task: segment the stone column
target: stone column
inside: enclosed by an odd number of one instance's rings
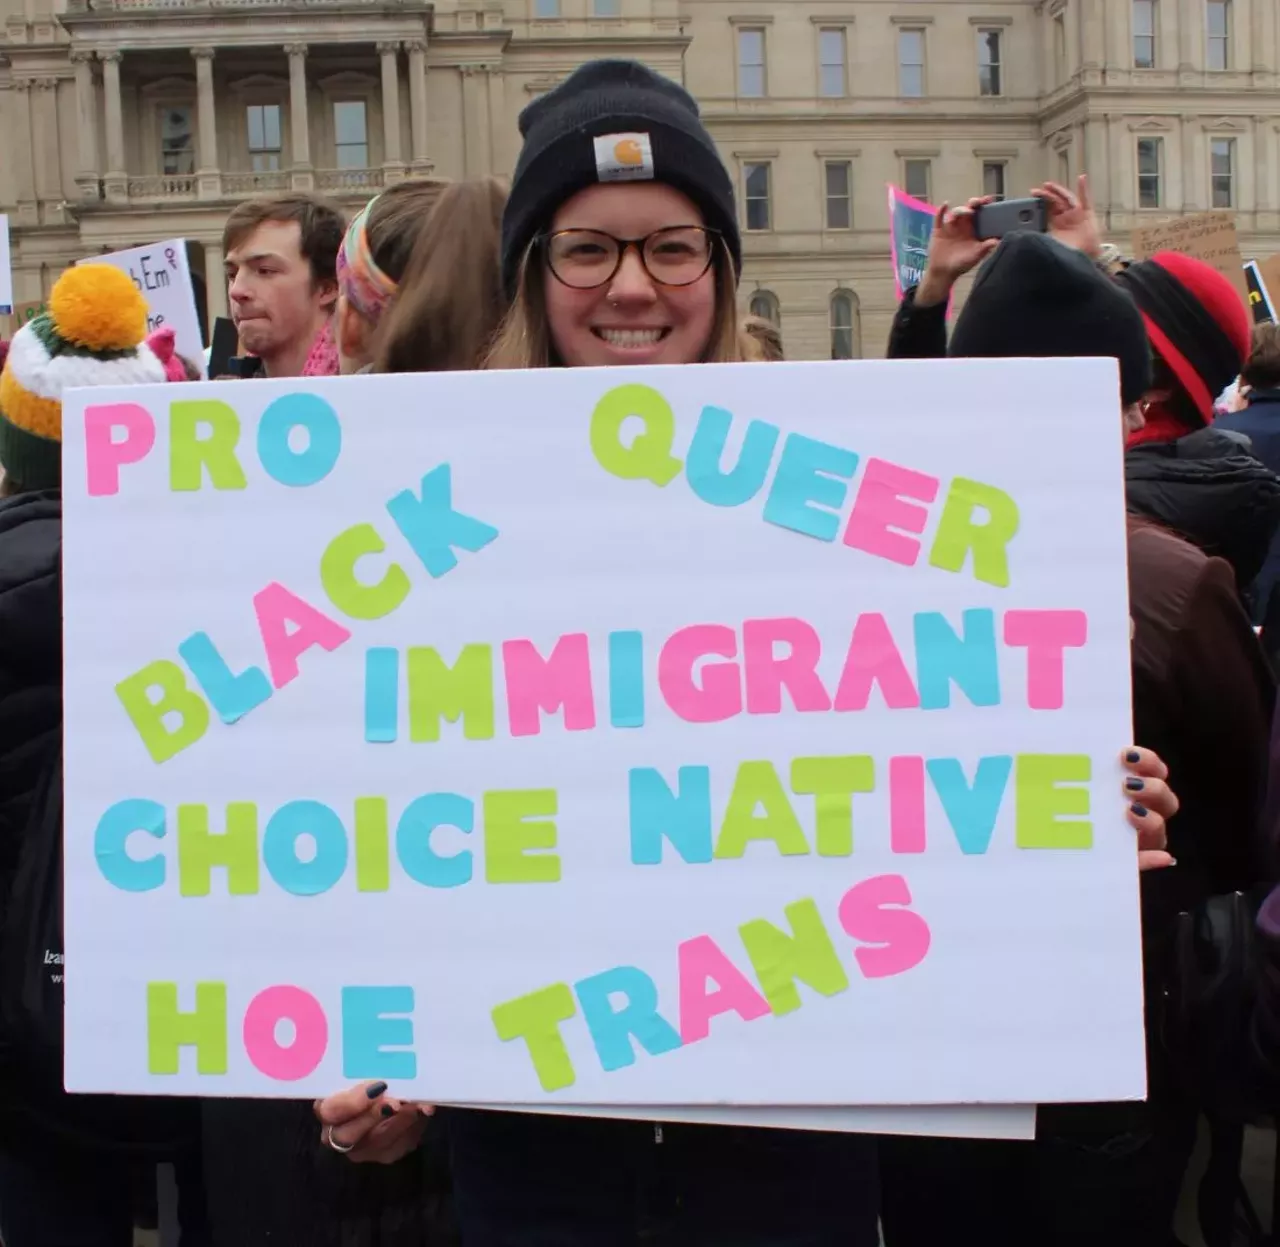
[[[1181,120],[1181,144],[1183,211],[1190,213],[1200,211],[1203,206],[1209,202],[1207,194],[1208,174],[1200,158],[1201,145],[1199,132],[1200,118],[1184,116]]]
[[[98,142],[99,113],[93,75],[93,53],[86,49],[74,49],[70,54],[74,69],[76,90],[79,167],[75,180],[81,198],[97,200],[101,193]]]
[[[1109,176],[1109,154],[1107,148],[1106,122],[1102,117],[1092,116],[1086,120],[1084,128],[1084,145],[1083,171],[1088,175],[1092,198],[1105,226],[1112,202],[1111,180]]]
[[[464,168],[466,178],[476,178],[489,173],[489,133],[488,100],[485,66],[480,64],[467,64],[459,67],[462,77],[464,148]]]
[[[1184,81],[1203,67],[1202,51],[1204,44],[1203,28],[1206,22],[1205,6],[1195,0],[1178,0],[1176,11],[1178,26],[1179,81]]]
[[[398,73],[398,56],[400,44],[395,41],[378,43],[377,48],[381,61],[382,97],[384,144],[383,160],[384,178],[387,183],[402,180],[404,172],[400,141],[400,103]]]
[[[220,242],[206,242],[204,246],[207,305],[209,332],[212,336],[213,323],[216,318],[229,316],[225,269],[225,258]]]
[[[492,174],[503,174],[516,163],[514,156],[508,161],[506,140],[516,133],[515,127],[508,127],[506,112],[506,80],[500,64],[494,63],[487,66],[488,154],[488,172]]]
[[[25,225],[35,225],[39,223],[39,218],[35,187],[34,144],[33,140],[31,98],[33,84],[30,79],[15,78],[11,84],[14,93],[16,142],[14,148],[16,156],[15,180],[18,209],[18,222]]]
[[[425,61],[426,43],[422,40],[412,40],[407,43],[410,98],[411,108],[411,159],[410,170],[416,177],[431,173],[432,164],[429,159],[427,82]]]
[[[106,128],[107,169],[105,176],[106,199],[116,201],[127,201],[127,173],[125,163],[120,73],[121,53],[118,49],[100,52],[103,68],[104,96]]]
[[[307,45],[303,44],[289,44],[284,46],[289,60],[291,139],[292,152],[291,185],[294,190],[308,191],[312,189],[314,182],[310,151],[309,117],[306,72]]]
[[[197,194],[201,200],[213,200],[221,197],[221,181],[217,145],[216,109],[213,75],[214,48],[199,47],[191,50],[196,63],[197,88]]]
[[[57,210],[52,206],[63,200],[61,169],[61,147],[58,120],[57,101],[58,79],[50,76],[42,76],[34,80],[35,93],[32,99],[32,128],[34,144],[33,148],[36,198],[46,205],[46,214]]]

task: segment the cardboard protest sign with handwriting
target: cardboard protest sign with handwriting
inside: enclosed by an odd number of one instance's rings
[[[204,371],[204,348],[185,242],[179,238],[166,241],[98,256],[88,257],[80,263],[102,263],[117,267],[129,276],[148,303],[148,333],[167,325],[174,329],[177,352]]]
[[[67,1084],[72,1090],[309,1097],[361,1078],[387,1078],[404,1095],[441,1102],[656,1105],[895,1105],[1137,1098],[1145,1089],[1136,869],[1117,759],[1130,734],[1125,523],[1112,360],[823,364],[437,374],[73,392],[64,406]]]
[[[1248,304],[1248,293],[1243,272],[1243,259],[1239,247],[1234,214],[1228,211],[1212,211],[1180,217],[1163,223],[1134,229],[1132,241],[1135,260],[1146,260],[1159,251],[1172,251],[1191,255],[1204,261],[1229,278],[1236,287],[1243,301]]]

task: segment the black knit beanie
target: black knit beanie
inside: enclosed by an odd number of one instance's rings
[[[733,186],[714,143],[701,122],[697,103],[681,86],[633,60],[599,60],[582,65],[559,86],[525,106],[518,121],[524,141],[503,216],[502,277],[509,296],[515,293],[520,263],[531,241],[548,225],[556,210],[577,192],[599,182],[656,181],[677,188],[699,207],[707,225],[721,231],[740,273],[741,244]]]
[[[1150,349],[1142,317],[1131,297],[1080,252],[1040,233],[1016,233],[1006,236],[978,274],[953,331],[948,351],[951,357],[1017,358],[1034,357],[1113,357],[1119,361],[1122,402],[1127,405],[1138,401],[1151,385]]]

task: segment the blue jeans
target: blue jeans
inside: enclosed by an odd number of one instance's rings
[[[707,1247],[875,1247],[878,1243],[878,1180],[874,1139],[844,1134],[651,1123],[450,1109],[447,1118],[456,1209],[464,1247]]]

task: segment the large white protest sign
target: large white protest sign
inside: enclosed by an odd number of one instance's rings
[[[67,1083],[73,1090],[312,1096],[364,1077],[438,1103],[797,1106],[1003,1104],[1138,1097],[1145,1089],[1135,846],[1125,820],[1118,755],[1130,736],[1125,540],[1115,365],[1105,361],[933,362],[378,377],[74,392],[64,407],[66,681]]]
[[[149,245],[87,258],[79,263],[102,263],[111,265],[126,273],[146,300],[148,307],[148,333],[167,325],[174,329],[177,352],[204,371],[204,344],[200,328],[185,242],[179,238]]]

